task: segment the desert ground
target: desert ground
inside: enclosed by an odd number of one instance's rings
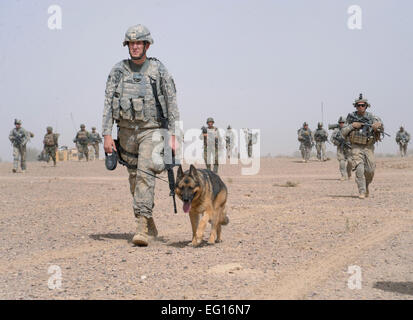
[[[204,243],[198,248],[188,247],[191,237],[190,218],[183,213],[181,201],[177,199],[178,214],[174,214],[167,183],[157,180],[154,216],[159,232],[158,238],[145,248],[133,246],[131,242],[135,227],[126,169],[119,165],[114,172],[106,171],[103,160],[91,162],[60,162],[56,168],[43,162],[29,162],[27,173],[12,174],[12,163],[0,163],[0,240],[0,299],[413,299],[413,157],[396,158],[377,158],[377,168],[369,199],[359,200],[353,176],[349,181],[339,182],[338,162],[334,159],[324,162],[301,163],[298,158],[262,158],[259,175],[241,176],[241,165],[222,165],[219,172],[229,191],[227,210],[230,221],[223,229],[223,241],[214,245],[207,245],[208,225]],[[359,288],[347,285],[352,275],[348,271],[353,265],[360,269]],[[62,282],[54,281],[59,274]]]

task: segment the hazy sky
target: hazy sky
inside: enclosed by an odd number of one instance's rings
[[[35,133],[35,137],[29,145],[41,149],[46,127],[51,124],[61,135],[60,144],[73,147],[72,139],[81,122],[88,127],[96,126],[100,133],[105,85],[109,71],[115,63],[128,57],[127,49],[121,46],[125,31],[129,26],[140,23],[149,28],[155,41],[147,53],[162,61],[174,77],[177,88],[179,109],[185,129],[202,126],[208,116],[214,117],[218,127],[247,127],[261,129],[262,154],[290,154],[298,149],[296,130],[307,120],[313,130],[321,119],[321,102],[324,102],[324,124],[336,122],[339,116],[353,111],[352,102],[362,91],[372,105],[371,111],[382,118],[386,129],[393,136],[378,145],[378,152],[396,152],[395,133],[402,123],[413,134],[412,88],[413,66],[413,1],[358,0],[246,1],[213,0],[203,1],[144,1],[58,0],[24,1],[2,0],[0,4],[0,117],[0,157],[4,160],[12,160],[12,148],[7,138],[15,118],[23,119],[23,127]],[[351,30],[347,27],[348,7],[355,4],[362,8],[362,30]],[[62,30],[48,29],[48,7],[55,4],[62,7]],[[72,112],[76,128],[71,119]]]

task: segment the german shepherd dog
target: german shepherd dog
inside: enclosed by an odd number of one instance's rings
[[[225,206],[227,199],[227,189],[225,185],[218,175],[209,170],[203,169],[196,169],[192,164],[189,170],[183,172],[181,165],[177,172],[177,178],[175,192],[179,198],[183,201],[183,211],[189,214],[192,227],[192,245],[195,247],[201,244],[206,226],[209,221],[211,224],[211,233],[207,244],[213,244],[221,241],[221,226],[228,224],[229,220],[226,214]],[[203,215],[200,221],[200,214]]]

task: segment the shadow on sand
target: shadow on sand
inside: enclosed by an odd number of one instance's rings
[[[125,240],[129,242],[131,242],[132,239],[134,235],[133,233],[108,233],[106,234],[93,234],[89,235],[90,238],[94,240],[100,241],[104,241],[105,239],[120,240]]]
[[[382,281],[380,282],[376,282],[373,287],[374,288],[389,292],[401,293],[402,294],[413,295],[413,282],[398,282],[386,281]]]
[[[328,197],[335,198],[349,198],[358,199],[358,196],[352,195],[328,195]]]

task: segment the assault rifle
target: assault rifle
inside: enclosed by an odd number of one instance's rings
[[[363,116],[359,117],[355,115],[350,113],[347,118],[347,122],[349,123],[358,122],[362,123],[363,127],[362,128],[362,134],[367,137],[369,137],[373,136],[373,130],[371,120],[368,119]],[[390,137],[390,135],[379,128],[377,131],[378,132],[383,136],[386,135]]]
[[[179,163],[176,163],[175,154],[174,150],[170,148],[169,143],[169,136],[168,131],[169,123],[168,114],[165,118],[158,96],[157,91],[156,81],[150,77],[150,82],[155,100],[157,112],[157,118],[161,124],[160,128],[165,129],[164,146],[164,155],[167,160],[165,164],[165,169],[167,170],[170,193],[169,195],[173,198],[174,211],[175,215],[177,212],[175,194],[175,181],[174,174],[173,170],[174,166],[179,166]],[[169,155],[171,155],[171,161],[169,161]]]
[[[343,150],[345,148],[352,149],[351,144],[347,141],[345,139],[342,135],[340,131],[339,130],[333,138],[335,140],[339,143],[339,147]]]
[[[309,145],[311,145],[312,148],[314,146],[314,142],[312,140],[311,134],[309,133],[306,134],[301,134],[301,138],[302,136],[304,140],[304,144]]]
[[[14,135],[13,143],[14,143],[19,146],[22,145],[23,141],[21,136],[20,135],[16,135],[15,137]]]

